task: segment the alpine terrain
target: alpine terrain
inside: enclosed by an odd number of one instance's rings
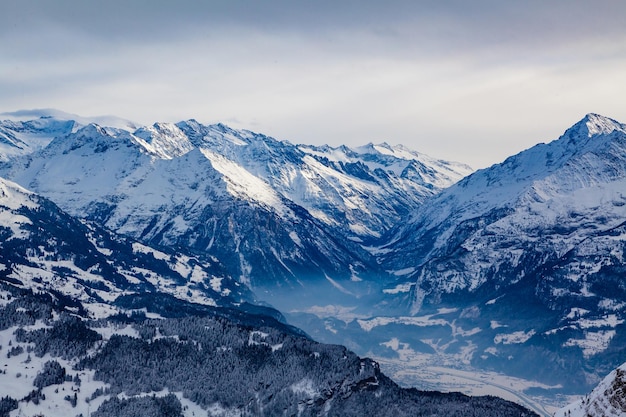
[[[392,232],[382,249],[382,264],[389,270],[401,271],[402,276],[395,285],[384,290],[390,298],[388,302],[404,306],[407,315],[430,318],[414,325],[396,320],[364,322],[368,331],[377,326],[395,323],[404,329],[394,331],[407,341],[417,339],[428,346],[411,343],[414,348],[446,353],[463,350],[472,365],[478,368],[495,370],[545,383],[564,391],[580,392],[589,389],[626,358],[626,332],[624,310],[626,303],[626,288],[624,283],[626,243],[626,125],[596,114],[589,114],[553,142],[536,146],[487,169],[478,171],[440,193],[416,210],[409,221]]]
[[[68,122],[72,130],[54,131],[55,119],[41,119],[35,122],[5,122],[3,128],[11,142],[18,145],[26,137],[48,137],[48,146],[32,146],[33,153],[13,152],[24,156],[9,158],[0,169],[1,175],[51,199],[69,213],[94,222],[149,245],[185,249],[210,259],[219,259],[230,275],[262,294],[273,293],[272,302],[280,307],[291,297],[277,297],[281,292],[315,295],[360,296],[375,293],[387,274],[379,267],[371,247],[387,232],[428,198],[471,171],[467,166],[436,160],[400,147],[371,144],[357,149],[304,146],[298,146],[248,131],[237,131],[220,124],[205,126],[193,120],[172,124],[160,123],[130,131],[112,127]]]
[[[590,394],[579,400],[559,410],[554,417],[616,417],[626,415],[626,364],[622,364],[602,380],[593,390]]]
[[[492,397],[473,397],[401,388],[382,373],[376,361],[362,359],[344,347],[315,343],[301,331],[285,323],[280,312],[254,304],[254,295],[242,284],[222,275],[220,265],[166,249],[158,250],[113,233],[96,224],[69,216],[53,203],[9,181],[0,178],[0,378],[0,416],[35,415],[62,416],[123,416],[330,415],[430,416],[437,413],[453,416],[530,416],[534,414],[516,404]]]
[[[449,381],[463,378],[475,386],[489,384],[527,404],[566,402],[561,396],[587,393],[626,359],[626,289],[624,285],[626,237],[626,125],[597,114],[589,114],[552,142],[539,144],[489,168],[474,172],[463,164],[440,161],[397,145],[371,144],[356,148],[299,145],[219,124],[206,126],[194,120],[140,127],[119,119],[114,123],[42,114],[43,118],[0,122],[0,175],[56,203],[84,242],[81,256],[48,257],[53,247],[45,225],[38,226],[41,243],[11,254],[3,272],[6,281],[35,291],[50,291],[49,281],[63,283],[81,303],[111,305],[128,315],[138,310],[170,319],[183,319],[153,310],[163,297],[196,317],[216,317],[218,311],[271,318],[278,331],[310,341],[300,331],[286,324],[283,315],[319,342],[343,344],[361,355],[373,356],[394,380],[423,389],[458,389]],[[272,348],[281,337],[242,334],[236,337]],[[24,227],[43,221],[7,204]],[[257,321],[241,316],[236,325],[252,326],[250,332],[274,333],[256,328]],[[10,219],[7,228],[19,237],[26,230]],[[30,273],[32,269],[45,272],[41,278]],[[191,337],[189,345],[205,344]],[[85,307],[87,318],[95,307]]]

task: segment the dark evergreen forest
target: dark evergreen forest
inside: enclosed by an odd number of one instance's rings
[[[246,416],[435,416],[530,416],[534,414],[520,406],[495,397],[470,397],[460,394],[445,394],[401,388],[382,373],[374,361],[361,358],[342,346],[317,343],[299,331],[273,318],[239,311],[191,309],[188,304],[177,306],[187,312],[196,312],[182,317],[176,311],[175,299],[168,300],[173,318],[149,319],[142,313],[121,313],[106,319],[93,320],[68,311],[62,299],[18,289],[12,285],[1,284],[13,294],[10,301],[0,309],[0,330],[16,325],[15,340],[39,358],[45,355],[74,361],[75,369],[65,369],[55,360],[47,361],[33,382],[33,391],[25,398],[0,398],[0,416],[7,416],[21,401],[46,402],[41,389],[77,377],[79,371],[95,370],[95,378],[109,385],[106,390],[69,395],[65,399],[74,405],[81,401],[91,401],[102,396],[106,399],[92,415],[97,417],[122,416],[182,416],[183,409],[177,395],[155,396],[146,394],[163,391],[182,392],[184,397],[206,409],[217,404],[222,409],[232,410]],[[97,330],[101,327],[132,325],[137,337],[115,334],[105,341]],[[47,327],[34,330],[24,329],[37,321],[43,321]],[[143,304],[148,305],[143,295]]]

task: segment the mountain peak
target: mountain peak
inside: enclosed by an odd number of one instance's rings
[[[143,140],[142,144],[147,150],[163,159],[171,159],[183,155],[193,149],[194,147],[187,136],[178,125],[170,123],[154,123],[152,126],[139,128],[134,132],[134,136]]]
[[[626,133],[626,125],[622,124],[615,120],[595,113],[589,113],[580,121],[567,130],[565,134],[571,137],[577,136],[590,138],[591,137],[601,135],[607,135],[615,131]]]
[[[89,124],[79,129],[76,133],[82,136],[88,137],[93,136],[110,136],[106,130],[102,127],[95,123],[89,123]]]

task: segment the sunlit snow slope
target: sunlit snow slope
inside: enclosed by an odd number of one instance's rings
[[[368,278],[386,276],[375,260],[373,247],[380,237],[427,199],[471,171],[467,166],[433,159],[398,146],[368,145],[357,149],[299,146],[248,131],[233,130],[221,124],[208,126],[189,120],[177,124],[159,123],[132,131],[92,124],[57,136],[45,148],[18,158],[10,158],[0,169],[3,175],[49,198],[71,214],[86,218],[151,245],[187,248],[200,255],[219,259],[230,274],[244,283],[267,290],[298,288],[310,281],[321,283],[341,293],[369,291],[366,287],[354,290],[345,287]],[[9,130],[13,122],[4,122]]]
[[[558,411],[554,417],[621,417],[626,415],[626,364],[623,364],[608,375],[591,393],[580,400]]]

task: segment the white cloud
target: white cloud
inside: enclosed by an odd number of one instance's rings
[[[83,115],[115,114],[144,123],[195,118],[207,122],[221,121],[296,142],[360,144],[371,141],[402,143],[433,156],[458,160],[482,167],[540,142],[553,139],[588,112],[597,112],[626,122],[622,97],[626,91],[626,29],[620,20],[626,13],[625,2],[607,0],[591,8],[588,2],[565,1],[545,2],[438,2],[434,1],[344,2],[190,2],[119,2],[6,0],[0,22],[0,36],[10,41],[1,43],[0,111],[52,107]]]

